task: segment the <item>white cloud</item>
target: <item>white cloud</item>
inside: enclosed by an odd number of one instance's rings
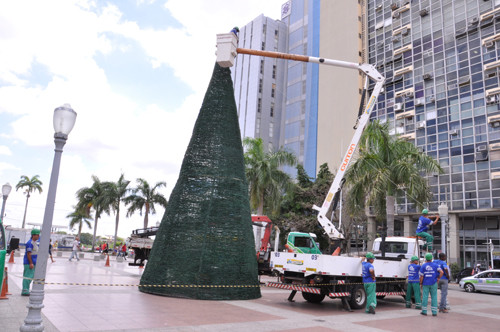
[[[8,156],[12,155],[12,153],[9,147],[2,145],[0,145],[0,155],[8,155]]]
[[[61,0],[0,2],[0,49],[5,51],[0,52],[0,76],[6,85],[0,87],[0,118],[5,112],[16,118],[9,126],[11,132],[2,133],[6,143],[0,147],[0,155],[9,155],[13,143],[46,149],[48,153],[47,159],[52,159],[53,143],[52,115],[54,108],[69,102],[78,114],[77,122],[64,149],[58,190],[54,224],[66,224],[65,216],[76,202],[74,196],[77,189],[91,185],[90,175],[94,174],[107,181],[117,179],[122,171],[134,186],[136,177],[144,177],[150,182],[167,181],[167,187],[163,192],[167,197],[175,185],[180,167],[215,61],[215,42],[217,33],[227,32],[235,25],[242,26],[262,13],[277,18],[282,0],[229,1],[225,0],[169,0],[164,5],[183,27],[159,30],[143,29],[136,22],[124,20],[118,6],[108,5],[103,9],[94,12],[94,2],[81,0]],[[192,92],[177,109],[164,109],[155,104],[144,105],[128,96],[116,93],[103,70],[93,59],[97,53],[107,54],[126,45],[107,37],[117,35],[140,44],[148,56],[152,67],[167,66],[173,69],[175,76],[187,84]],[[44,199],[48,188],[50,169],[38,171],[44,179],[44,194],[32,196],[29,211],[34,219],[39,221],[43,218]],[[48,70],[48,84],[42,85],[30,78],[32,65],[36,62]],[[16,165],[0,162],[0,175],[11,171],[13,182],[26,172],[26,165]],[[121,229],[133,228],[142,225],[142,218],[138,214],[126,221],[123,212]],[[113,217],[104,217],[98,229],[111,235],[113,227]],[[18,194],[12,199],[15,204],[22,206],[24,198]],[[160,208],[157,217],[150,217],[151,223],[161,219],[163,212]],[[143,6],[154,1],[137,0]],[[31,164],[30,156],[26,156],[26,164]]]

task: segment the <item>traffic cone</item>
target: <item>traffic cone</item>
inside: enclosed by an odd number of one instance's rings
[[[332,254],[332,256],[339,256],[341,251],[341,248],[339,247],[338,246]]]
[[[14,250],[12,250],[10,256],[8,263],[14,263]]]
[[[3,300],[8,299],[7,294],[7,287],[6,283],[7,277],[4,277],[3,281],[2,290],[0,296],[0,300]]]
[[[4,271],[5,278],[6,294],[7,295],[13,295],[9,292],[8,285],[8,269],[9,268],[5,267],[5,273]]]
[[[105,264],[105,267],[110,267],[109,255],[108,253],[106,262]]]

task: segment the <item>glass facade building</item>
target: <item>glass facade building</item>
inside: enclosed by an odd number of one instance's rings
[[[313,64],[293,61],[288,61],[287,65],[285,82],[286,86],[286,92],[283,111],[281,145],[286,149],[294,153],[309,175],[314,178],[316,173],[317,128],[318,110],[318,66]],[[319,23],[320,1],[289,0],[282,7],[282,20],[288,28],[288,48],[287,53],[313,56],[319,56]],[[295,176],[296,168],[287,168],[286,172]]]
[[[240,127],[242,137],[262,138],[266,150],[271,151],[279,148],[280,133],[284,94],[284,78],[286,67],[286,62],[277,59],[239,54],[236,58],[234,67],[231,68]],[[252,49],[281,52],[287,52],[287,28],[283,22],[261,15],[240,29],[238,47]]]
[[[364,8],[364,17],[366,30],[362,32],[368,47],[365,61],[374,65],[387,79],[384,93],[380,95],[372,118],[389,124],[391,132],[413,142],[421,150],[439,162],[445,172],[427,176],[433,197],[428,209],[437,212],[439,203],[447,203],[450,215],[448,251],[454,255],[453,259],[468,267],[477,262],[487,265],[485,241],[492,239],[497,248],[500,244],[499,216],[500,212],[500,77],[500,0],[433,0],[413,1],[371,0],[360,2]],[[397,212],[400,220],[395,224],[395,235],[413,235],[418,213],[416,206],[403,195],[397,198]],[[440,230],[434,230],[435,242],[440,247]]]

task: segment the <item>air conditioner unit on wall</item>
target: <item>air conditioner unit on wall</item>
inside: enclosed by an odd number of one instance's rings
[[[490,151],[493,151],[500,150],[500,143],[493,143],[495,144],[490,144],[489,149],[490,147]]]
[[[487,151],[488,149],[487,150],[487,145],[479,145],[478,147],[477,145],[476,151],[478,152]]]
[[[428,80],[432,79],[432,74],[428,73],[424,73],[426,74],[423,74],[423,78],[424,80]]]
[[[450,135],[454,135],[454,136],[459,134],[459,131],[456,129],[452,129],[454,130],[450,130]]]
[[[394,110],[397,111],[403,110],[402,109],[402,103],[396,103],[394,106]]]
[[[420,16],[423,17],[427,15],[428,15],[429,11],[428,8],[423,8],[425,9],[420,10]]]
[[[488,160],[488,153],[486,152],[487,153],[480,152],[476,152],[475,155],[475,161],[484,161]]]
[[[425,128],[426,124],[426,122],[424,121],[420,121],[422,122],[418,122],[416,126],[418,128],[416,129],[421,129]]]

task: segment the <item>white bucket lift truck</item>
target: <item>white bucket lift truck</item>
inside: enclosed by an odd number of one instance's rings
[[[280,275],[281,283],[269,283],[268,286],[291,290],[288,300],[291,301],[298,290],[308,302],[319,303],[327,296],[331,298],[341,298],[345,308],[350,310],[349,304],[356,309],[363,308],[366,302],[366,296],[361,278],[362,258],[330,255],[322,255],[312,235],[308,233],[291,232],[288,236],[288,252],[275,251],[271,253],[271,269]],[[343,177],[352,158],[364,129],[384,84],[385,79],[371,64],[361,64],[315,57],[274,52],[237,48],[237,38],[233,33],[217,34],[217,63],[223,67],[231,67],[237,54],[246,54],[321,64],[354,69],[360,71],[365,77],[363,98],[371,80],[376,83],[364,109],[360,110],[353,137],[322,206],[313,206],[318,212],[318,221],[331,240],[343,239],[344,237],[326,216],[332,204],[334,211],[344,181]],[[422,241],[416,242],[416,238],[388,237],[385,242],[385,257],[377,257],[374,263],[375,272],[377,277],[377,297],[382,298],[388,295],[405,295],[405,283],[410,257],[417,254]],[[373,248],[375,255],[380,252],[381,240],[376,238]]]

